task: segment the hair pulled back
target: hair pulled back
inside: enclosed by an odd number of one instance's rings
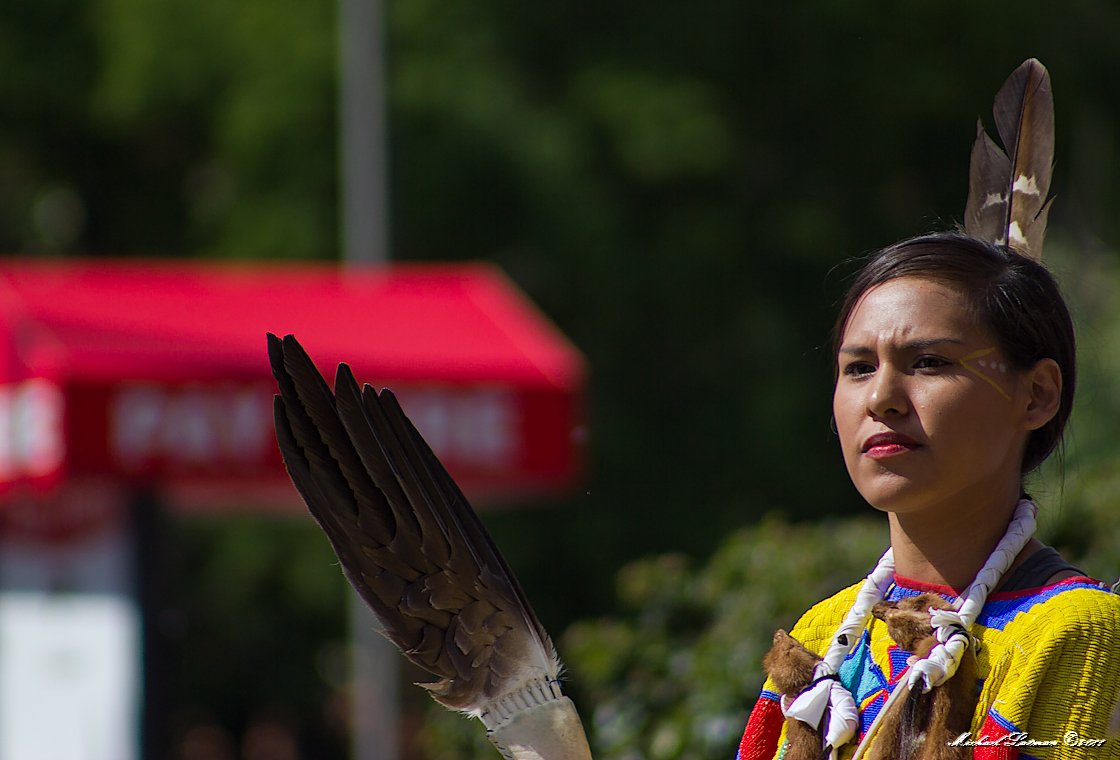
[[[1072,407],[1076,380],[1075,337],[1071,316],[1054,278],[1041,262],[959,233],[935,233],[899,242],[873,254],[859,271],[843,299],[833,331],[833,355],[837,354],[848,320],[862,296],[873,287],[903,277],[923,278],[959,288],[971,305],[977,323],[989,330],[1010,367],[1024,371],[1047,357],[1060,367],[1062,382],[1060,405],[1052,420],[1029,436],[1021,468],[1023,474],[1037,468],[1061,442]]]

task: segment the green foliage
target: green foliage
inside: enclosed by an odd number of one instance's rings
[[[149,2],[145,0],[96,0],[97,36],[105,62],[91,103],[98,126],[108,134],[130,140],[155,140],[153,160],[172,162],[180,185],[172,189],[192,253],[250,258],[313,257],[333,253],[336,226],[334,210],[335,53],[333,5],[329,3],[243,1],[235,3]]]
[[[1120,520],[1116,520],[1116,508],[1120,501],[1120,472],[1116,465],[1120,447],[1116,434],[1116,422],[1120,417],[1120,396],[1115,392],[1120,371],[1120,259],[1114,252],[1091,248],[1075,248],[1061,238],[1047,242],[1047,258],[1062,280],[1077,325],[1078,351],[1077,399],[1067,431],[1065,447],[1029,485],[1041,504],[1040,529],[1043,539],[1052,544],[1091,575],[1114,582],[1120,574]]]

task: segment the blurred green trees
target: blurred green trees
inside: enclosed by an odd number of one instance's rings
[[[964,205],[967,158],[976,116],[988,117],[992,94],[1012,68],[1029,55],[1044,60],[1054,77],[1059,135],[1052,239],[1070,249],[1058,263],[1080,306],[1084,383],[1063,485],[1041,486],[1054,508],[1051,535],[1101,569],[1119,552],[1106,508],[1120,487],[1111,464],[1116,458],[1117,292],[1111,285],[1120,230],[1120,110],[1114,93],[1120,70],[1114,39],[1120,8],[1108,0],[1003,4],[740,3],[703,0],[687,4],[403,0],[386,4],[393,256],[402,259],[488,258],[502,265],[590,358],[590,480],[584,492],[537,509],[486,516],[550,630],[615,606],[610,579],[636,557],[670,551],[712,561],[652,560],[625,575],[661,574],[667,589],[622,594],[628,613],[601,631],[584,623],[563,640],[575,650],[572,676],[588,705],[618,705],[610,693],[642,667],[680,672],[690,700],[711,692],[719,707],[660,696],[656,713],[684,716],[664,730],[618,706],[613,709],[660,747],[726,739],[723,721],[752,694],[752,672],[743,671],[737,692],[707,675],[721,647],[745,664],[775,617],[735,642],[736,604],[767,603],[710,577],[732,553],[788,533],[814,548],[825,530],[767,522],[737,533],[771,511],[802,520],[863,510],[848,484],[828,428],[831,362],[824,345],[849,258],[909,234],[952,224]],[[5,0],[0,11],[0,248],[11,253],[337,258],[335,6],[294,0]],[[702,587],[728,592],[679,613],[695,621],[641,647],[681,653],[672,665],[600,662],[634,636],[636,621],[689,600],[679,594]],[[816,577],[798,564],[820,553],[805,550],[769,576]],[[791,611],[823,591],[784,580]],[[870,558],[836,561],[847,582]]]

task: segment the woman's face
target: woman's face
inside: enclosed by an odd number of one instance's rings
[[[948,503],[973,504],[997,498],[1018,487],[1022,455],[1031,426],[1026,413],[1030,393],[1021,373],[1008,366],[992,336],[971,316],[965,296],[956,287],[909,276],[877,285],[861,296],[845,327],[837,360],[839,364],[833,406],[838,434],[849,475],[864,498],[880,510],[903,513]]]

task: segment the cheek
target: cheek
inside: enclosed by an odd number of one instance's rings
[[[955,447],[962,449],[982,447],[993,439],[1001,438],[1001,432],[1011,427],[1007,418],[1010,404],[993,389],[985,385],[981,387],[954,385],[942,388],[940,393],[914,399],[915,408],[928,434],[934,437],[953,441]]]
[[[864,407],[861,400],[856,397],[851,391],[838,388],[834,391],[833,402],[833,416],[836,426],[836,432],[843,450],[847,451],[852,445],[852,438],[857,435],[859,422],[862,418]]]
[[[982,416],[986,417],[997,416],[1006,410],[1007,400],[991,385],[980,378],[959,377],[937,389],[937,394],[930,397],[931,404],[941,407],[947,415],[952,414],[968,417]]]

